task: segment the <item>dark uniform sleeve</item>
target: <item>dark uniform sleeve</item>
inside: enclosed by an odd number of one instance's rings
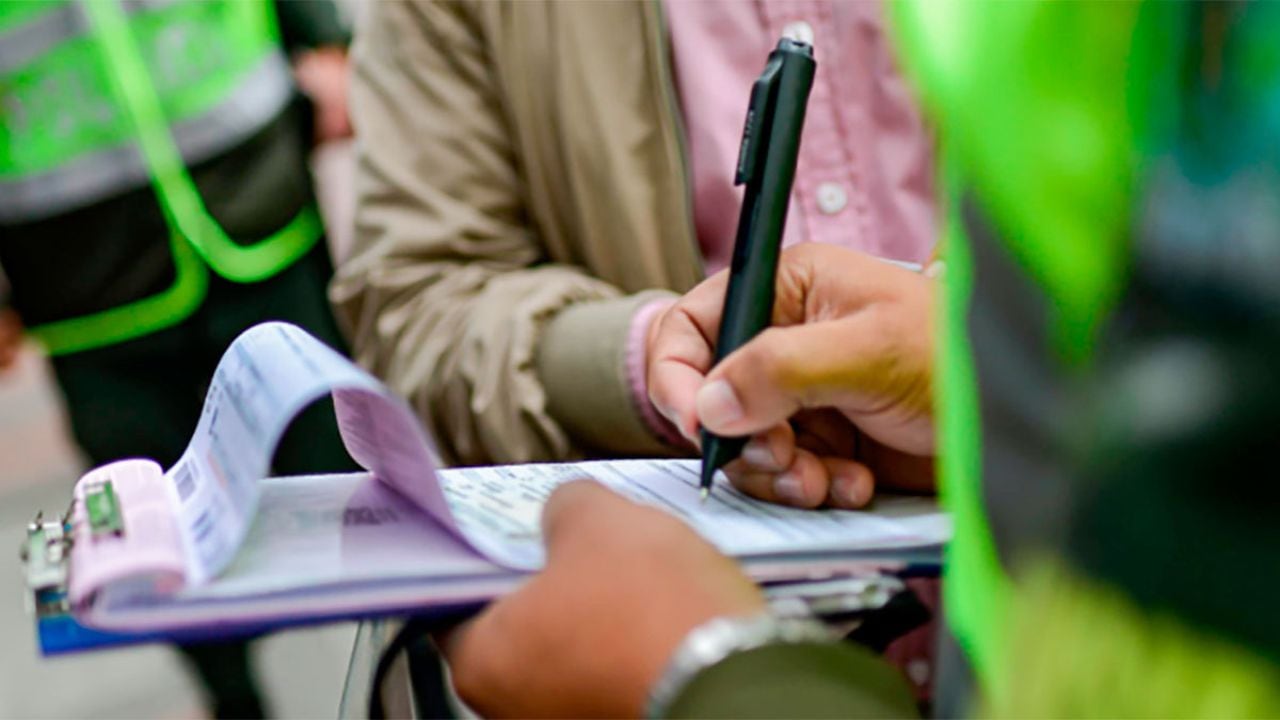
[[[339,12],[335,3],[325,0],[276,0],[275,5],[285,48],[290,52],[319,47],[349,45],[352,37],[350,25]]]
[[[778,644],[735,654],[696,675],[665,710],[668,718],[893,718],[919,717],[919,712],[906,683],[897,670],[864,648],[845,643]]]

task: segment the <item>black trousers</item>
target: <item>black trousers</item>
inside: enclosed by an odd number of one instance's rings
[[[332,267],[323,239],[312,252],[284,271],[261,283],[234,284],[211,273],[209,293],[202,307],[182,324],[118,345],[53,358],[53,368],[65,397],[74,437],[94,465],[129,457],[148,457],[169,468],[181,455],[194,431],[206,391],[221,354],[241,331],[261,321],[282,320],[294,323],[345,354],[346,348],[332,315],[325,293]],[[247,640],[189,645],[181,650],[201,678],[215,717],[263,717],[267,712],[251,668]],[[323,401],[305,411],[287,431],[273,462],[274,473],[283,474],[342,471],[357,468],[343,449],[330,404]]]

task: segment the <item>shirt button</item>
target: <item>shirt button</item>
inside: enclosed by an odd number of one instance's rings
[[[848,200],[847,194],[841,184],[834,182],[826,182],[819,185],[817,189],[817,203],[821,212],[828,215],[834,215],[840,212],[847,206]]]
[[[812,27],[808,22],[802,21],[794,21],[786,25],[783,30],[783,37],[799,42],[811,45],[814,43],[814,32]]]
[[[929,663],[925,660],[917,658],[908,662],[905,667],[906,673],[911,680],[918,686],[924,686],[928,683],[931,673]]]

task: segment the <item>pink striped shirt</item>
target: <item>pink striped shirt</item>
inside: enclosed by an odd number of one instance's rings
[[[813,44],[818,67],[809,103],[783,243],[820,242],[839,245],[892,260],[925,263],[933,247],[936,226],[933,180],[933,144],[910,89],[899,73],[885,29],[882,4],[874,0],[665,0],[677,88],[680,97],[692,175],[695,230],[709,274],[726,267],[731,256],[742,194],[732,181],[750,88],[777,40],[785,35]],[[628,374],[638,408],[654,430],[670,440],[670,431],[649,405],[643,372],[645,332],[656,311],[648,306],[634,316],[628,351]]]

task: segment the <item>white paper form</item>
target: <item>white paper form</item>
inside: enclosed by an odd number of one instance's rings
[[[441,513],[440,521],[448,523],[443,498],[431,477],[435,467],[430,446],[407,406],[367,373],[296,326],[276,322],[257,325],[239,336],[225,353],[216,370],[196,431],[185,453],[166,475],[186,558],[188,585],[199,585],[218,574],[235,556],[257,510],[261,481],[268,473],[275,447],[292,418],[312,401],[332,392],[344,442],[352,456],[427,510]]]
[[[226,597],[279,592],[287,590],[410,578],[434,578],[443,581],[466,577],[510,574],[483,557],[415,505],[366,472],[350,474],[283,477],[264,480],[258,511],[240,552],[214,582],[183,591],[182,598]]]
[[[699,461],[626,460],[565,464],[543,464],[452,469],[439,474],[456,526],[474,546],[501,564],[528,570],[539,568],[544,562],[540,525],[541,508],[555,486],[573,479],[592,478],[634,500],[662,509],[680,518],[725,553],[742,559],[770,555],[836,552],[939,545],[949,537],[950,525],[932,498],[910,497],[880,498],[870,511],[800,510],[757,501],[738,492],[721,479],[704,505],[698,500]]]
[[[209,583],[189,586],[169,595],[137,591],[129,585],[107,587],[79,616],[82,622],[103,629],[128,632],[169,631],[219,625],[277,624],[316,615],[334,618],[370,616],[455,603],[465,605],[501,595],[518,585],[525,576],[488,560],[384,482],[366,473],[270,478],[263,480],[257,515],[234,561]]]

